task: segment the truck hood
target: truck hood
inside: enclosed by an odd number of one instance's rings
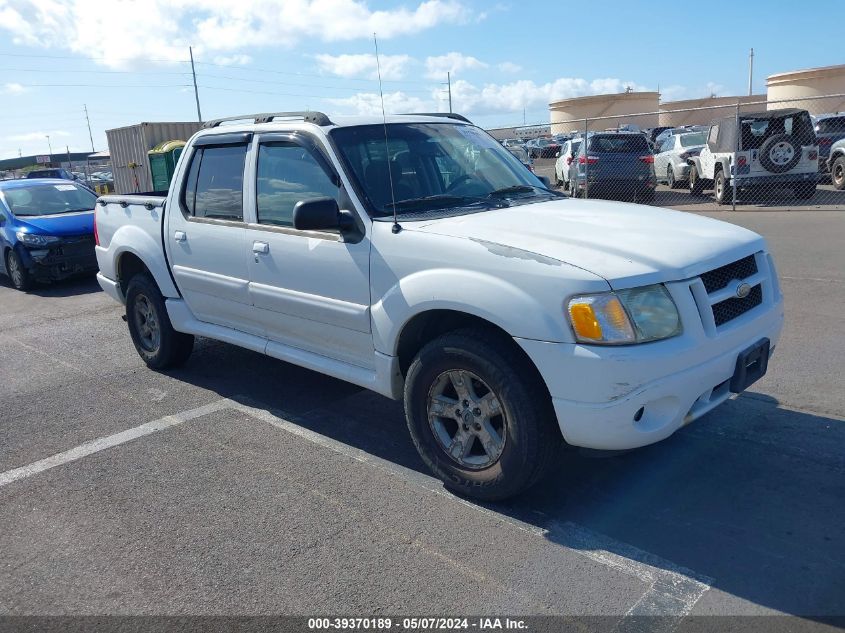
[[[94,210],[90,211],[38,216],[16,216],[16,222],[18,229],[30,233],[63,237],[93,234]]]
[[[474,240],[493,247],[490,251],[502,255],[502,249],[515,249],[555,259],[589,271],[606,279],[614,289],[690,278],[766,247],[763,238],[749,230],[724,222],[683,212],[627,203],[566,199],[499,209],[424,222],[402,224],[406,229]]]

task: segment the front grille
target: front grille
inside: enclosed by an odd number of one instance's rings
[[[712,309],[716,327],[718,327],[736,318],[754,308],[762,303],[762,290],[760,284],[753,287],[750,293],[745,298],[731,298],[720,302],[712,306]],[[756,264],[754,267],[756,273]]]
[[[750,255],[744,258],[716,269],[707,272],[701,275],[701,279],[708,294],[711,294],[726,287],[730,282],[737,279],[741,280],[750,277],[758,272],[756,261],[754,255]]]

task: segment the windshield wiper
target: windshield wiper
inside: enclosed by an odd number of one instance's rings
[[[505,201],[497,201],[482,197],[466,196],[460,196],[448,194],[438,194],[397,201],[386,204],[384,208],[393,209],[394,207],[398,210],[426,206],[430,203],[438,203],[438,206],[432,208],[442,208],[464,206],[471,204],[481,204],[494,208],[503,208],[509,206]]]
[[[78,209],[73,209],[63,210],[58,213],[65,213],[84,212],[93,211],[93,208],[82,208]]]
[[[551,195],[558,196],[562,195],[557,192],[541,187],[529,185],[514,185],[495,190],[489,193],[487,197],[496,198],[500,196],[506,196],[510,194],[531,193],[538,192],[543,195]]]

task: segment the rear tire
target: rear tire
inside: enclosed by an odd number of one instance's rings
[[[32,276],[26,268],[17,253],[12,248],[7,252],[5,264],[6,272],[14,288],[20,291],[27,291],[31,289],[34,284],[34,280]]]
[[[679,186],[677,181],[675,177],[674,171],[671,165],[667,166],[667,184],[670,189],[675,189]]]
[[[796,185],[793,191],[794,194],[797,199],[806,200],[812,199],[815,195],[816,191],[816,186],[814,182],[810,184],[804,184]]]
[[[179,366],[185,363],[192,353],[194,336],[178,332],[172,326],[166,308],[164,299],[154,280],[146,272],[131,277],[126,294],[126,316],[131,338],[137,351],[148,367],[158,370]]]
[[[840,190],[845,190],[845,155],[841,155],[836,158],[832,164],[830,170],[832,183],[835,189]]]
[[[714,180],[714,197],[718,205],[725,205],[732,201],[732,191],[730,187],[728,187],[727,180],[723,170],[720,170],[716,172]]]
[[[404,401],[407,421],[412,439],[424,462],[449,488],[457,493],[486,501],[501,500],[518,494],[538,482],[548,471],[563,443],[549,395],[534,367],[495,332],[480,330],[460,330],[445,334],[424,346],[410,366],[405,383]]]

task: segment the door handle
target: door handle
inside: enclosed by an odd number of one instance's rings
[[[183,231],[175,231],[174,234],[174,240],[177,242],[182,242],[186,241],[187,237],[186,233]]]
[[[254,253],[259,254],[269,254],[269,244],[265,242],[255,241],[252,249]]]

